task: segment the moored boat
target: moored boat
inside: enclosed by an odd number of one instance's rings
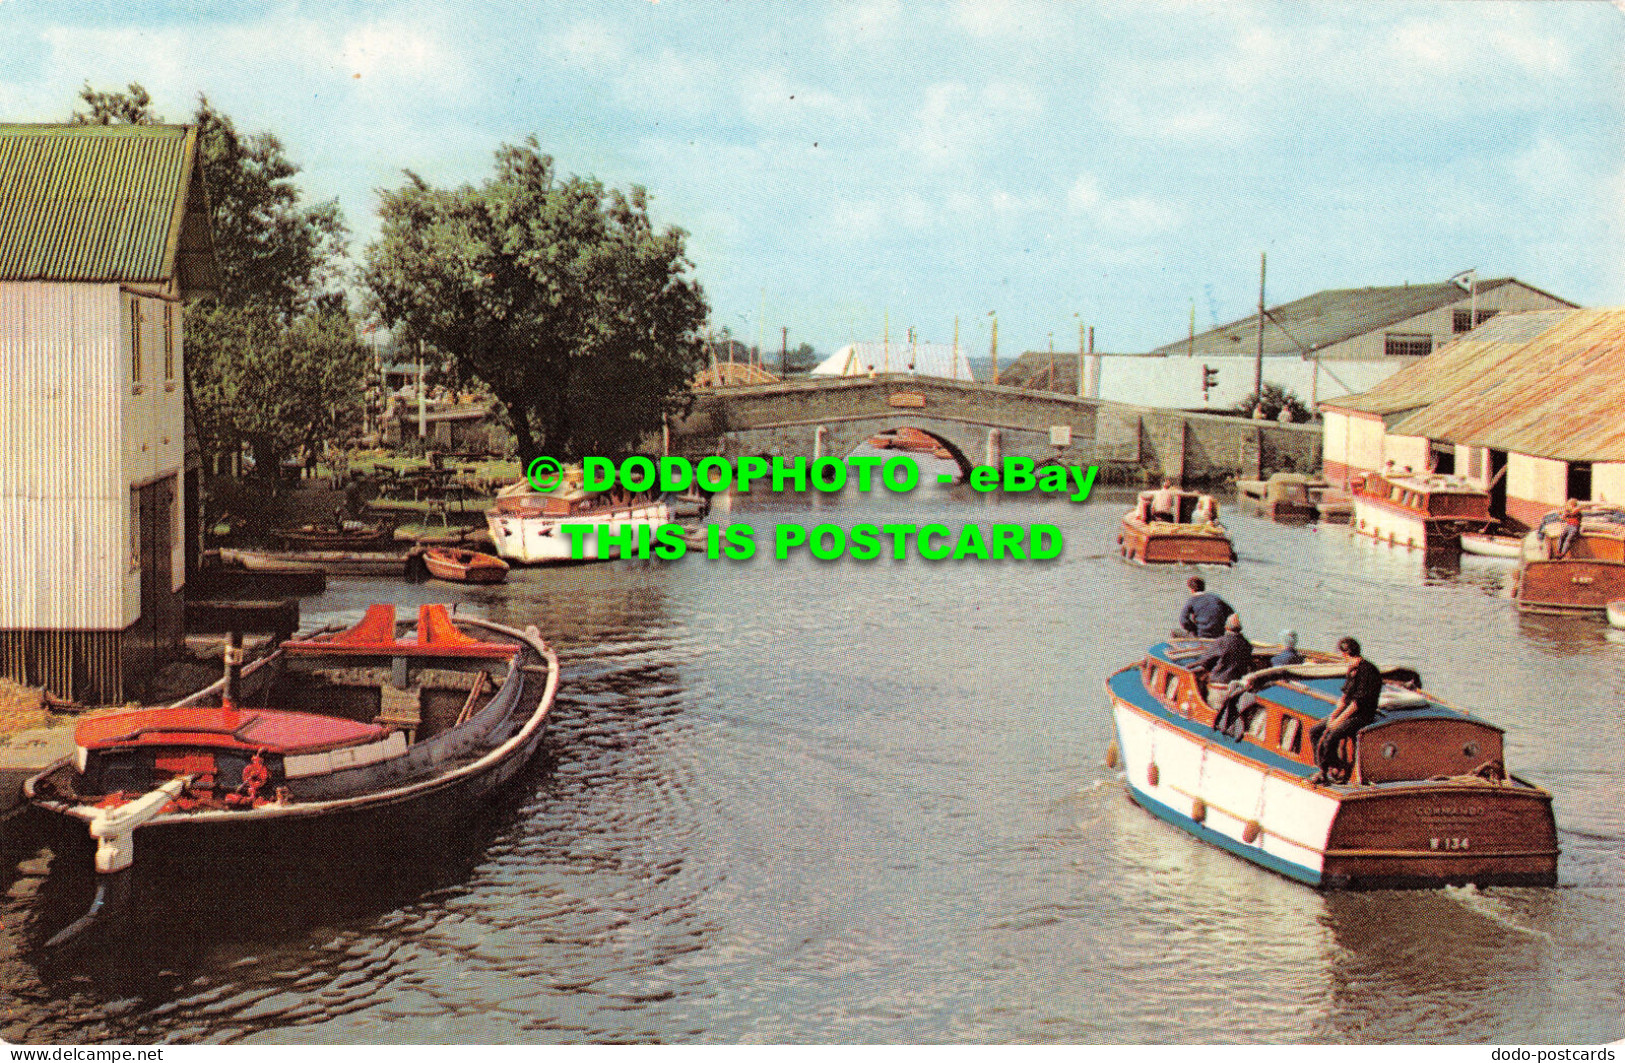
[[[1431,475],[1387,475],[1368,473],[1354,477],[1349,484],[1353,502],[1353,531],[1393,545],[1429,549],[1458,545],[1461,533],[1486,531],[1494,522],[1488,493],[1460,478]]]
[[[1308,730],[1334,709],[1347,665],[1325,654],[1313,654],[1306,664],[1270,669],[1265,655],[1255,655],[1256,670],[1239,685],[1252,688],[1257,703],[1241,717],[1246,729],[1239,740],[1220,733],[1193,665],[1209,644],[1192,639],[1156,644],[1140,662],[1118,671],[1107,681],[1122,763],[1132,800],[1154,814],[1221,849],[1318,888],[1432,887],[1459,884],[1553,885],[1559,856],[1550,794],[1506,771],[1501,730],[1419,690],[1420,683],[1386,682],[1380,715],[1352,741],[1352,773],[1346,783],[1312,783],[1316,770]]]
[[[237,704],[242,687],[229,680],[170,707],[135,709],[87,718],[77,727],[75,754],[24,782],[26,799],[72,837],[95,839],[97,872],[190,867],[203,874],[227,875],[276,865],[375,860],[441,838],[517,773],[537,750],[558,683],[558,660],[533,628],[523,631],[464,616],[453,620],[441,605],[421,606],[413,639],[398,638],[393,605],[373,605],[359,624],[347,631],[286,643],[258,667],[264,693]]]
[[[1612,627],[1625,629],[1625,599],[1617,599],[1607,603],[1606,610],[1606,616]]]
[[[1301,523],[1315,520],[1319,515],[1317,499],[1328,485],[1324,479],[1303,474],[1278,472],[1271,475],[1267,480],[1243,479],[1236,481],[1238,496],[1271,520],[1287,523]]]
[[[500,558],[470,550],[463,550],[441,547],[431,547],[424,552],[424,562],[430,575],[440,579],[455,582],[490,584],[503,582],[508,576],[510,566]]]
[[[675,519],[670,505],[661,500],[645,498],[618,498],[606,492],[589,492],[582,488],[577,469],[557,489],[549,493],[537,493],[523,480],[499,492],[494,506],[485,513],[492,544],[503,559],[527,564],[600,560],[597,542],[604,527],[612,535],[650,535]],[[570,538],[562,529],[564,524],[591,525],[595,533],[583,539],[583,557],[573,558]]]
[[[322,551],[366,550],[386,546],[390,537],[390,530],[379,526],[347,521],[335,526],[308,524],[296,529],[284,529],[275,533],[290,549]]]
[[[1499,534],[1491,532],[1463,532],[1460,536],[1461,548],[1463,552],[1481,556],[1516,560],[1520,557],[1523,549],[1523,536]]]
[[[1122,518],[1118,540],[1120,555],[1129,560],[1144,564],[1233,564],[1237,557],[1226,530],[1219,521],[1217,502],[1208,495],[1175,490],[1173,494],[1177,520],[1152,519],[1152,502],[1155,491],[1141,491],[1135,507]]]
[[[409,555],[404,553],[369,553],[342,551],[264,551],[226,548],[219,551],[221,564],[240,567],[252,571],[279,572],[303,571],[324,573],[329,576],[400,576],[406,572]]]
[[[1558,556],[1556,532],[1561,525],[1561,512],[1549,513],[1525,540],[1519,563],[1515,596],[1519,610],[1527,612],[1597,614],[1607,612],[1608,603],[1625,598],[1625,507],[1606,503],[1586,503],[1581,505],[1581,522],[1578,534],[1567,552]]]

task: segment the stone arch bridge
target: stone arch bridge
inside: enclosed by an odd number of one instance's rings
[[[1166,476],[1189,483],[1263,475],[1276,471],[1318,471],[1322,462],[1319,426],[1282,424],[1209,414],[1148,408],[1007,386],[898,374],[867,377],[804,378],[788,382],[698,390],[690,415],[670,425],[670,453],[684,455],[841,457],[886,428],[914,427],[935,437],[970,464],[994,464],[1009,454],[1072,465],[1097,464],[1116,479]]]

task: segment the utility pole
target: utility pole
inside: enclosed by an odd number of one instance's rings
[[[1254,393],[1256,402],[1255,409],[1262,406],[1262,377],[1265,307],[1266,254],[1261,252],[1259,305],[1258,310],[1257,344],[1255,359],[1255,388]]]
[[[994,384],[999,384],[998,349],[998,326],[996,311],[990,311],[988,315],[992,318],[991,347],[992,375]]]
[[[1077,380],[1076,395],[1080,398],[1085,397],[1085,368],[1086,346],[1086,327],[1080,313],[1074,315],[1078,320],[1079,342],[1077,360]]]
[[[420,439],[426,438],[427,433],[426,424],[426,399],[424,383],[423,342],[420,338],[417,345],[417,395],[418,417],[418,432]]]
[[[781,326],[781,345],[780,376],[781,380],[785,379],[788,374],[787,333],[787,326]]]

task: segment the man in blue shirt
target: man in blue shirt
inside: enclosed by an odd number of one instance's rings
[[[1186,583],[1191,595],[1179,615],[1179,633],[1200,638],[1218,638],[1224,634],[1227,619],[1234,614],[1234,610],[1221,597],[1205,591],[1205,582],[1199,577],[1192,576]]]

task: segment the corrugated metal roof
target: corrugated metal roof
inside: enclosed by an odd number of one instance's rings
[[[1264,331],[1264,354],[1298,354],[1348,340],[1463,300],[1469,294],[1452,282],[1432,284],[1328,290],[1268,309]],[[1257,313],[1246,318],[1155,349],[1153,354],[1182,355],[1193,346],[1196,353],[1238,354],[1257,352]],[[1508,284],[1523,284],[1514,278],[1478,280],[1476,289],[1480,295]]]
[[[182,126],[144,126],[0,125],[0,279],[164,283],[179,273],[183,286],[193,289],[212,287],[216,273],[200,182],[195,179],[195,130]]]
[[[1449,384],[1423,409],[1391,425],[1388,432],[1459,444],[1488,447],[1561,461],[1625,461],[1625,312],[1625,308],[1515,314],[1474,331],[1474,346],[1485,346],[1477,337],[1499,324],[1503,339],[1489,346],[1501,348],[1475,371],[1458,364],[1432,386]],[[1413,368],[1418,371],[1468,342],[1458,341]],[[1397,382],[1399,374],[1368,394],[1373,394]]]
[[[1562,310],[1501,314],[1421,360],[1400,371],[1367,392],[1334,400],[1330,406],[1388,417],[1418,410],[1474,383],[1498,378],[1503,363],[1535,338],[1578,311]]]

